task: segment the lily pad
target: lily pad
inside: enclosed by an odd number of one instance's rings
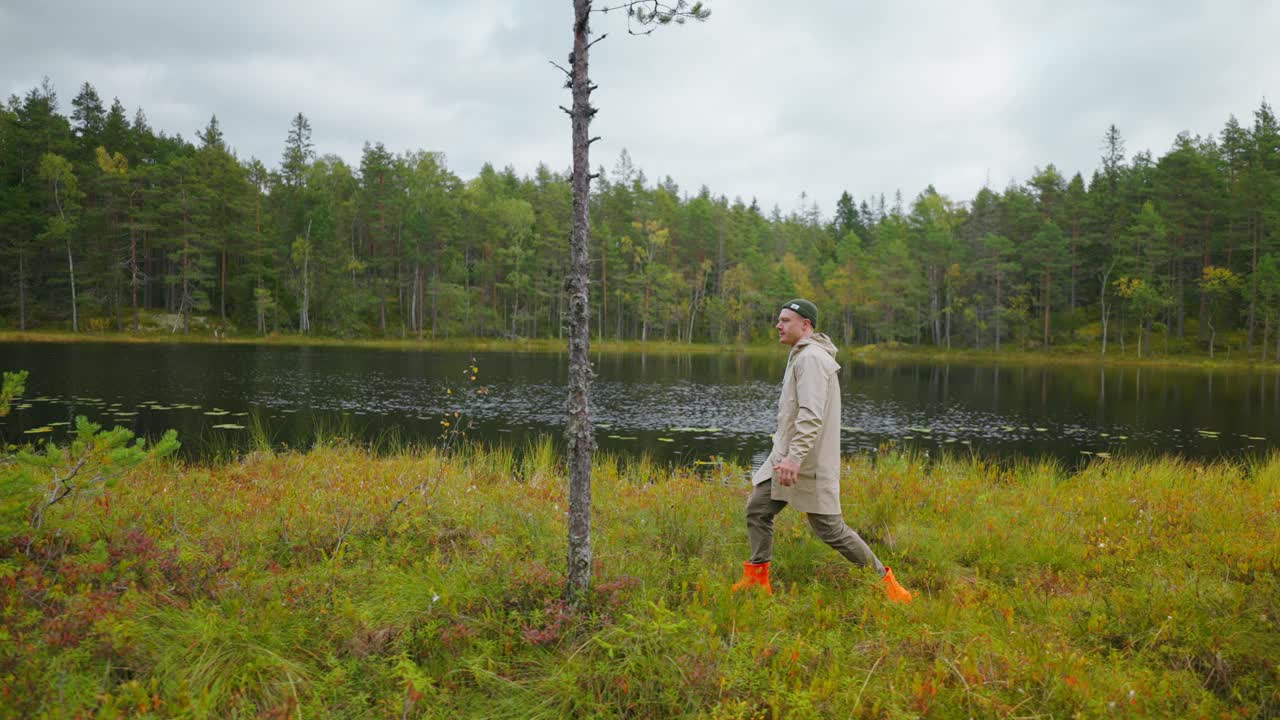
[[[840,428],[844,431],[853,432],[865,432],[864,428],[857,426],[843,426]]]
[[[928,434],[932,432],[931,428],[915,427],[911,427],[907,429],[914,432],[925,434]]]
[[[1047,432],[1047,428],[1040,427],[1036,427],[1035,430],[1037,432]]]
[[[53,428],[49,426],[43,426],[24,431],[24,434],[41,434],[53,432]]]
[[[218,429],[223,429],[240,430],[245,429],[245,426],[237,424],[231,423],[225,423],[221,424],[215,424],[210,427]]]
[[[207,411],[202,414],[209,416],[221,416],[230,415],[229,411],[221,410],[217,410],[213,411]]]
[[[675,442],[673,438],[667,438],[661,437],[656,439],[660,442],[671,443]]]
[[[1102,451],[1094,453],[1094,456],[1100,458],[1107,459],[1111,457],[1111,454],[1107,452],[1100,452]]]

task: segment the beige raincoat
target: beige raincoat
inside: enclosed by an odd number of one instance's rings
[[[841,513],[839,497],[841,401],[838,374],[840,367],[835,360],[837,349],[826,334],[814,333],[791,348],[779,402],[777,429],[771,454],[753,476],[753,485],[773,478],[773,464],[788,456],[800,463],[799,477],[791,487],[774,482],[771,488],[772,499],[786,502],[801,512],[828,515]]]

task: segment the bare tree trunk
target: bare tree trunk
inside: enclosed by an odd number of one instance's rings
[[[1208,294],[1204,287],[1204,283],[1200,283],[1200,299],[1198,333],[1198,338],[1201,342],[1207,339],[1207,329],[1211,321],[1209,318],[1209,309]],[[1206,248],[1202,258],[1201,272],[1203,277],[1204,268],[1210,267],[1211,259],[1206,242]]]
[[[1051,287],[1051,274],[1046,272],[1044,276],[1044,282],[1043,286],[1044,292],[1044,311],[1043,334],[1043,342],[1042,347],[1047,349],[1049,345],[1050,315],[1051,301],[1050,297]]]
[[[436,272],[433,271],[432,288],[432,324],[431,335],[433,340],[437,337],[439,313],[438,292],[438,278]]]
[[[945,301],[944,305],[945,319],[945,343],[948,351],[951,349],[951,319],[952,289],[950,283],[947,283],[945,290]]]
[[[1264,313],[1263,322],[1263,337],[1260,346],[1260,361],[1265,363],[1267,358],[1267,350],[1269,342],[1271,315],[1270,313]]]
[[[607,280],[607,254],[606,239],[602,235],[601,242],[601,255],[600,253],[601,275],[600,310],[599,319],[598,340],[603,341],[603,329],[605,325],[607,313],[607,295],[608,291]]]
[[[255,306],[257,317],[257,330],[260,335],[266,335],[265,312],[265,306],[263,294],[265,290],[265,286],[261,267],[261,241],[262,237],[261,218],[261,200],[255,206],[255,243],[257,248],[258,268],[255,298]]]
[[[131,298],[133,330],[136,334],[139,330],[138,287],[137,242],[137,236],[136,229],[131,221],[130,236],[130,259],[131,281]]]
[[[182,294],[178,311],[182,319],[184,334],[189,334],[190,330],[190,305],[188,301],[190,297],[189,278],[189,242],[184,228],[184,235],[182,275]]]
[[[78,332],[78,310],[76,294],[76,287],[73,258],[70,240],[70,232],[66,230],[65,226],[66,220],[59,194],[59,188],[55,182],[54,188],[55,200],[60,216],[64,223],[64,231],[66,231],[66,245],[69,269],[70,284],[72,308],[73,332]]]
[[[410,311],[408,316],[409,326],[409,330],[416,334],[419,329],[417,324],[418,320],[418,292],[419,272],[416,263],[412,272],[412,283],[409,290]]]
[[[19,304],[19,326],[20,330],[26,330],[25,296],[26,287],[25,274],[25,258],[21,248],[19,248],[18,255],[19,263],[18,282]]]
[[[148,233],[144,230],[142,236],[143,278],[144,279],[142,304],[148,307],[152,307],[152,293],[153,283],[146,280],[153,276],[153,265],[154,265]]]
[[[222,244],[221,252],[220,283],[219,301],[220,303],[220,317],[222,322],[226,323],[226,292],[227,270],[227,256],[226,241],[224,237]]]
[[[300,332],[305,335],[310,331],[309,308],[309,258],[311,250],[309,238],[312,222],[309,218],[303,242],[303,295],[300,316]]]
[[[1002,273],[997,269],[996,279],[994,317],[994,325],[995,329],[994,338],[994,347],[997,354],[1000,350],[1001,320],[1001,289]]]
[[[1247,329],[1246,352],[1251,354],[1254,343],[1257,314],[1258,287],[1257,278],[1257,269],[1259,250],[1259,245],[1262,235],[1261,220],[1259,220],[1252,241],[1250,268],[1250,282],[1249,286],[1250,296],[1247,314]]]
[[[1078,218],[1073,217],[1070,250],[1071,263],[1069,311],[1074,316],[1077,306],[1076,290],[1077,280],[1077,251],[1080,235],[1080,224]],[[1073,340],[1074,338],[1074,327],[1075,323],[1073,323]]]
[[[591,475],[594,438],[590,417],[590,393],[592,373],[589,358],[589,193],[590,189],[589,124],[596,110],[590,106],[591,83],[588,76],[589,26],[591,0],[574,0],[575,16],[571,76],[573,106],[571,110],[573,159],[573,223],[571,239],[571,262],[568,281],[569,299],[569,367],[566,435],[570,465],[569,498],[567,598],[576,602],[589,587],[591,566],[590,524],[591,516]]]
[[[649,308],[650,288],[646,284],[644,300],[642,311],[642,318],[641,341],[646,343],[648,339],[649,317]]]
[[[419,265],[415,271],[415,279],[417,286],[417,332],[419,341],[423,341],[425,320],[425,274]]]
[[[1102,333],[1101,356],[1105,358],[1107,346],[1110,307],[1106,301],[1106,291],[1110,275],[1117,261],[1113,260],[1106,271],[1102,274],[1100,292],[1100,302]]]

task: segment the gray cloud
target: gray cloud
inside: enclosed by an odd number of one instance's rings
[[[1280,6],[1269,2],[970,2],[807,2],[783,10],[763,0],[711,0],[712,21],[629,38],[621,13],[595,17],[592,27],[611,36],[592,50],[592,78],[597,82],[594,163],[611,169],[624,146],[652,180],[669,175],[690,193],[707,184],[713,192],[793,209],[802,190],[829,212],[845,188],[859,199],[900,189],[908,199],[930,183],[956,199],[969,199],[988,179],[998,189],[1052,162],[1065,174],[1094,170],[1104,130],[1115,122],[1132,150],[1165,151],[1179,131],[1216,134],[1231,113],[1247,123],[1262,98],[1277,94],[1280,47],[1270,36],[1280,24]],[[215,112],[237,153],[277,163],[291,116],[300,110],[311,119],[317,150],[357,162],[364,141],[383,141],[391,150],[443,150],[458,173],[471,177],[485,161],[531,173],[540,161],[560,170],[569,167],[568,122],[557,106],[570,100],[549,60],[562,62],[570,46],[571,2],[381,0],[364,3],[226,0],[218,4],[137,0],[110,3],[63,0],[10,0],[0,6],[0,91],[22,94],[49,75],[67,108],[81,82],[90,81],[107,100],[116,95],[131,109],[141,105],[154,127],[191,137]]]

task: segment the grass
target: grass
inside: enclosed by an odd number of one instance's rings
[[[1192,341],[1183,341],[1166,353],[1159,341],[1153,343],[1154,350],[1140,358],[1132,344],[1125,350],[1113,343],[1104,359],[1096,342],[1062,345],[1051,350],[1023,349],[982,350],[968,349],[948,350],[928,345],[914,346],[897,343],[847,346],[845,356],[867,363],[944,362],[1037,366],[1056,365],[1098,365],[1229,369],[1277,366],[1275,360],[1262,361],[1243,351],[1243,334],[1232,335],[1234,347],[1219,345],[1216,357],[1212,359]],[[106,342],[130,344],[210,344],[273,345],[291,347],[353,347],[365,349],[476,352],[565,352],[566,341],[547,338],[526,339],[454,338],[443,339],[389,338],[336,338],[273,333],[267,336],[216,336],[206,332],[185,335],[166,332],[135,333],[125,332],[74,333],[51,331],[0,331],[0,342],[44,342],[53,343]],[[749,344],[686,343],[663,341],[592,340],[592,351],[606,354],[645,353],[656,355],[718,354],[775,355],[782,352],[775,342],[765,341]]]
[[[107,495],[55,507],[43,534],[6,540],[0,548],[0,718],[124,717],[563,718],[1245,717],[1275,717],[1280,704],[1280,457],[1251,464],[1200,464],[1171,459],[1098,461],[1073,474],[1050,463],[993,464],[975,458],[933,460],[907,453],[845,458],[844,514],[919,598],[908,607],[887,604],[872,574],[850,566],[812,537],[798,512],[779,515],[772,598],[729,592],[747,550],[741,511],[748,491],[744,468],[677,469],[600,454],[595,461],[593,592],[579,608],[563,604],[566,484],[554,447],[547,441],[522,448],[442,452],[406,447],[389,456],[334,441],[297,454],[264,450],[218,465],[153,464],[141,467]]]
[[[447,338],[419,340],[413,337],[397,338],[344,338],[272,333],[266,336],[215,336],[209,333],[175,334],[171,333],[91,332],[76,333],[57,331],[0,331],[0,342],[35,342],[58,343],[101,342],[129,344],[181,344],[272,345],[292,347],[351,347],[372,349],[477,352],[497,351],[510,352],[565,352],[567,341],[550,338],[508,339],[480,338]],[[611,353],[645,352],[655,354],[673,354],[737,352],[777,352],[777,347],[772,344],[741,345],[658,341],[642,342],[636,341],[592,340],[592,351]]]

